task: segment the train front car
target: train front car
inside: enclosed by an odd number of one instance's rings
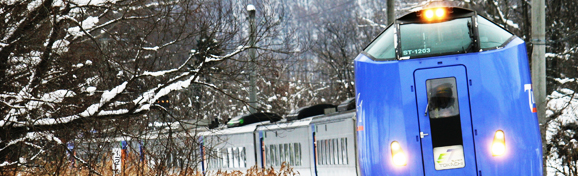
[[[427,8],[399,18],[375,39],[355,60],[356,85],[358,150],[361,175],[542,175],[542,157],[540,133],[532,93],[532,89],[526,47],[524,41],[471,10],[454,7]]]

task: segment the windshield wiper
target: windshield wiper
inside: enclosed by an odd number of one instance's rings
[[[470,21],[468,21],[467,24],[468,30],[468,34],[471,40],[471,42],[465,50],[462,46],[462,48],[464,51],[464,53],[468,53],[468,51],[471,51],[474,47],[476,44],[476,36],[474,34],[474,29]]]

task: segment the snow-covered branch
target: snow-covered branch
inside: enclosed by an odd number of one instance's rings
[[[387,25],[379,24],[375,22],[374,21],[364,17],[362,19],[368,23],[369,23],[370,26],[377,26],[384,29],[387,28]]]
[[[211,56],[204,61],[207,62],[214,62],[221,61],[225,59],[233,57],[233,56],[242,52],[251,47],[249,46],[239,46],[235,51],[223,56],[209,55]]]

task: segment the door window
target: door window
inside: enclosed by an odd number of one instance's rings
[[[432,79],[426,81],[426,85],[428,98],[428,107],[433,151],[434,157],[435,169],[438,170],[461,168],[465,167],[462,132],[456,83],[456,80],[453,76],[448,78]]]

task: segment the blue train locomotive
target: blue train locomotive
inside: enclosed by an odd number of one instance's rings
[[[455,7],[429,7],[400,17],[377,37],[355,60],[357,119],[357,144],[361,175],[522,175],[529,176],[542,174],[542,154],[540,133],[532,91],[528,60],[524,41],[472,10]]]

